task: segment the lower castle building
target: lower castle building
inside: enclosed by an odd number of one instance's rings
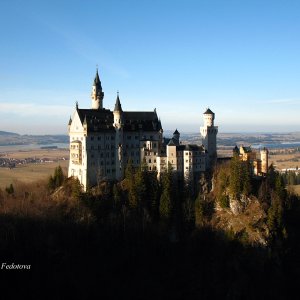
[[[172,138],[168,139],[163,137],[163,129],[155,108],[151,111],[123,111],[120,99],[118,94],[113,112],[103,107],[104,94],[97,69],[92,89],[92,109],[81,109],[77,102],[75,111],[69,121],[68,128],[70,140],[70,159],[68,173],[69,177],[73,176],[78,178],[84,189],[97,185],[101,180],[118,180],[122,179],[127,164],[130,160],[134,167],[138,167],[145,163],[149,171],[156,171],[159,175],[170,167],[179,174],[187,178],[191,178],[196,174],[201,174],[211,168],[217,156],[216,146],[216,136],[219,128],[214,125],[215,114],[209,109],[204,112],[204,126],[200,129],[202,140],[202,145],[185,145],[180,142],[180,134],[176,128]]]
[[[255,150],[254,152],[251,147],[240,146],[239,149],[236,145],[233,151],[233,156],[237,156],[243,161],[247,161],[249,162],[252,169],[252,171],[253,175],[258,176],[263,176],[267,174],[268,172],[268,156],[269,154],[268,149],[264,148],[259,152],[260,158],[257,154]]]

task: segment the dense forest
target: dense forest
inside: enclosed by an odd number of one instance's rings
[[[49,180],[31,184],[13,183],[4,190],[0,190],[0,251],[1,263],[31,265],[30,270],[13,270],[1,269],[2,281],[2,295],[7,295],[5,299],[28,296],[32,299],[61,299],[73,297],[77,299],[97,298],[108,299],[126,298],[131,299],[219,299],[288,299],[297,289],[300,276],[300,211],[299,198],[286,187],[285,178],[270,167],[267,177],[254,178],[247,163],[234,158],[230,162],[217,166],[210,175],[183,181],[170,168],[158,181],[156,172],[148,172],[144,166],[135,170],[129,162],[127,166],[124,180],[117,182],[100,181],[98,185],[84,193],[77,179],[65,177],[59,166]]]

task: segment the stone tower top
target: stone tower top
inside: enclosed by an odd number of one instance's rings
[[[103,108],[103,104],[104,92],[103,94],[101,83],[98,72],[98,68],[97,67],[95,78],[93,83],[91,96],[92,100],[92,109],[101,109]]]
[[[205,128],[206,126],[211,127],[209,126],[214,126],[214,123],[215,115],[208,107],[207,109],[204,113],[204,124]]]
[[[119,92],[117,92],[117,97],[114,109],[114,111],[120,111],[121,113],[122,109],[122,108],[119,97]]]

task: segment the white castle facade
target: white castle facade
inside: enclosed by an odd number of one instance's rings
[[[204,126],[200,129],[202,140],[202,145],[185,145],[180,143],[180,134],[176,129],[171,139],[164,138],[162,125],[155,109],[151,111],[123,111],[119,95],[117,95],[115,106],[113,111],[103,108],[103,102],[104,96],[99,75],[97,70],[92,89],[92,109],[80,109],[77,102],[75,111],[69,121],[68,128],[70,140],[70,159],[68,173],[69,177],[73,176],[78,178],[84,189],[97,185],[101,180],[119,180],[123,178],[126,165],[130,160],[134,167],[138,167],[145,163],[149,171],[156,171],[158,176],[168,168],[172,166],[172,170],[185,178],[191,178],[210,169],[217,155],[216,148],[216,136],[219,128],[214,125],[215,114],[208,108],[204,114]]]

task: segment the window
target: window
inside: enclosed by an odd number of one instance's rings
[[[149,159],[149,163],[151,163],[151,159]]]
[[[127,136],[127,139],[130,140],[131,140],[131,136]]]
[[[91,138],[92,142],[94,139],[94,137],[92,135]]]
[[[135,136],[136,141],[138,138],[138,136]]]
[[[99,142],[101,139],[101,137],[99,136],[97,138]]]
[[[152,145],[155,147],[158,145],[155,143]]]

